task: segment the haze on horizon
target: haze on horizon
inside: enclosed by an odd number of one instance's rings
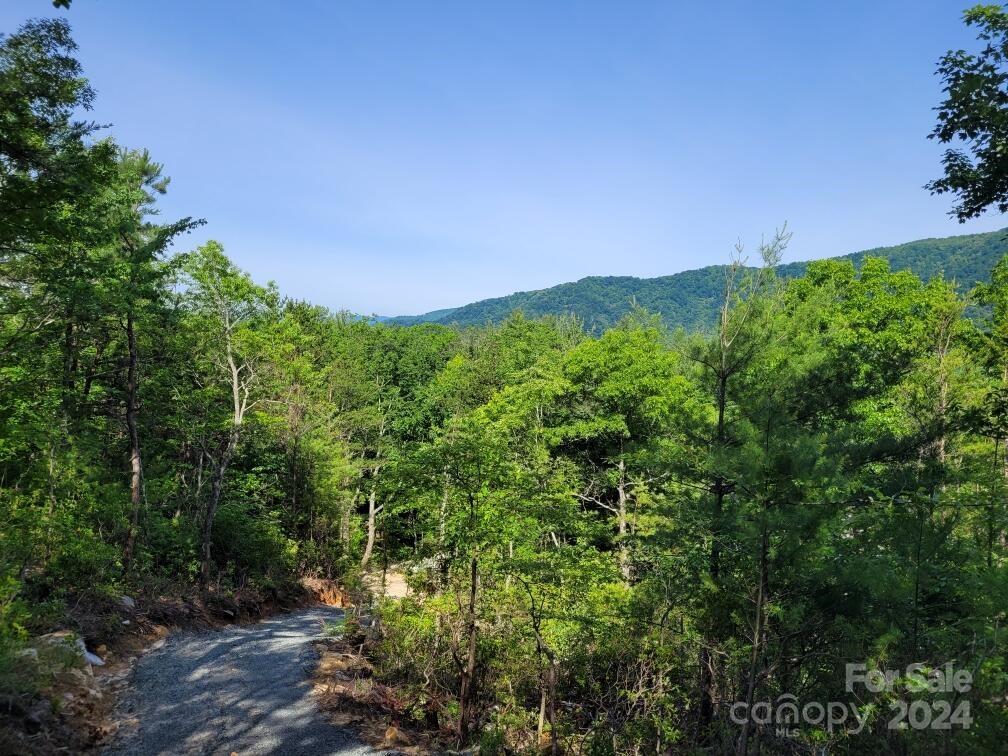
[[[496,5],[445,2],[432,9],[405,2],[198,3],[133,3],[126,0],[78,0],[67,13],[42,0],[8,0],[0,10],[0,29],[11,33],[28,17],[66,15],[73,27],[86,73],[99,94],[94,115],[125,146],[148,147],[174,181],[162,205],[164,217],[205,215],[208,225],[181,242],[184,249],[213,237],[258,280],[275,279],[284,294],[362,313],[412,314],[596,275],[658,276],[725,261],[739,237],[752,248],[785,219],[795,233],[787,261],[829,256],[926,237],[993,230],[1006,224],[996,213],[962,226],[947,216],[950,199],[930,196],[921,186],[938,174],[941,147],[926,139],[940,94],[934,63],[947,48],[978,46],[959,20],[965,4],[934,2],[779,3],[767,8],[735,1],[714,8],[654,2],[620,6],[595,2],[549,8],[528,1]]]

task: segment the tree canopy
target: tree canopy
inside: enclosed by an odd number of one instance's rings
[[[1005,156],[1008,138],[1008,13],[1002,5],[980,4],[964,12],[964,23],[978,29],[978,38],[984,45],[978,53],[971,53],[964,50],[950,50],[940,59],[936,73],[942,81],[945,98],[937,107],[937,123],[929,137],[950,146],[943,154],[944,175],[926,184],[933,193],[954,195],[956,203],[950,213],[962,222],[977,217],[992,206],[1002,213],[1008,211],[1008,166]]]

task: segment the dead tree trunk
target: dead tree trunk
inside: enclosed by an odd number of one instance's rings
[[[374,456],[370,473],[370,482],[371,486],[368,501],[367,534],[367,540],[360,564],[362,568],[366,568],[372,556],[377,532],[377,517],[385,505],[376,505],[376,493],[378,476],[382,468],[383,448],[383,441],[386,430],[386,420],[383,409],[384,402],[379,394],[377,406],[380,416],[380,420],[377,431],[377,441],[374,451]],[[376,380],[376,384],[380,391],[381,385]]]
[[[364,551],[360,562],[362,568],[366,568],[372,557],[376,538],[377,522],[377,516],[382,510],[384,505],[376,505],[376,486],[372,484],[368,500],[367,539]]]
[[[251,370],[247,364],[239,367],[232,351],[230,337],[230,329],[227,330],[226,363],[230,373],[233,405],[233,415],[231,427],[227,442],[216,463],[212,477],[210,495],[205,514],[202,530],[201,564],[200,583],[204,588],[209,582],[211,566],[212,527],[222,496],[225,475],[240,439],[244,417],[249,405]]]

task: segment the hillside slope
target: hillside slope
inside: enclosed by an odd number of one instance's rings
[[[387,320],[404,325],[421,322],[464,325],[479,325],[499,322],[518,309],[530,317],[574,313],[583,321],[587,331],[599,332],[614,324],[630,310],[632,301],[652,312],[660,314],[670,326],[701,327],[713,322],[723,287],[725,266],[718,265],[654,278],[640,278],[625,276],[594,276],[540,290],[521,292],[420,315],[394,317]],[[1008,250],[1008,229],[988,233],[919,240],[891,247],[882,247],[849,254],[837,259],[849,259],[859,266],[866,256],[886,257],[894,270],[909,269],[926,280],[940,273],[967,288],[987,278],[996,261]],[[800,276],[808,265],[807,261],[781,265],[778,272],[785,277]]]

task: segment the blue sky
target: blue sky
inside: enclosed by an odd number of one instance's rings
[[[208,225],[182,243],[185,247],[216,237],[236,262],[259,279],[275,279],[285,294],[363,313],[410,314],[594,275],[656,276],[725,261],[738,238],[751,248],[786,219],[795,234],[786,260],[828,256],[920,238],[996,229],[1008,223],[996,214],[962,225],[947,217],[950,199],[930,197],[920,186],[937,174],[940,147],[926,139],[940,93],[933,66],[945,48],[975,46],[974,35],[959,22],[967,2],[914,0],[905,2],[498,2],[75,0],[70,12],[53,10],[47,0],[6,0],[0,7],[0,30],[10,32],[29,16],[64,15],[71,21],[87,74],[99,94],[94,115],[126,146],[149,148],[174,179],[162,213],[206,217]]]

